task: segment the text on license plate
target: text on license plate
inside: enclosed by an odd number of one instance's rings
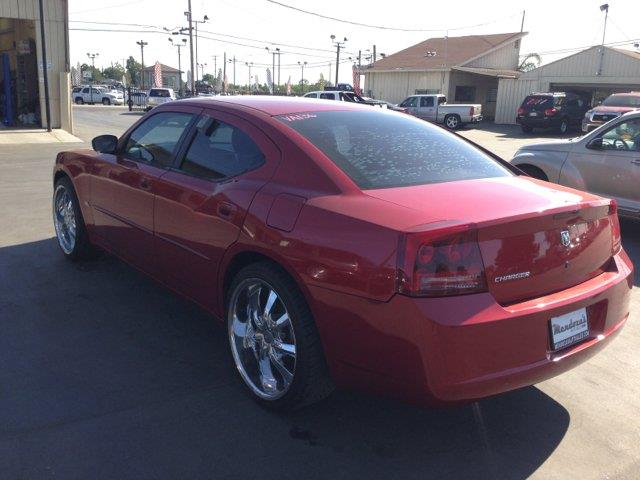
[[[581,309],[556,317],[552,317],[550,321],[551,337],[551,341],[553,350],[561,349],[581,341],[589,336],[589,329],[586,308]]]

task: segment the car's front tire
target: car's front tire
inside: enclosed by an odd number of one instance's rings
[[[102,104],[106,106],[111,105],[111,102],[109,98],[103,98],[102,103]]]
[[[68,177],[64,176],[57,180],[54,186],[53,205],[53,218],[57,241],[60,248],[65,256],[73,261],[90,259],[97,255],[98,250],[90,243],[74,187]]]
[[[247,266],[238,272],[232,280],[227,297],[227,333],[233,363],[246,389],[255,400],[264,406],[277,410],[291,410],[320,401],[329,395],[334,389],[325,360],[323,350],[313,317],[303,295],[291,277],[277,266],[268,262],[262,262]]]
[[[568,132],[569,128],[569,123],[567,119],[565,118],[566,119],[562,119],[558,127],[558,129],[559,133],[564,134],[565,134]]]

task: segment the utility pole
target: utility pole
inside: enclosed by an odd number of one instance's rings
[[[178,53],[178,57],[179,85],[179,96],[182,97],[183,90],[182,89],[182,80],[181,59],[181,48],[185,47],[187,42],[186,38],[183,38],[182,41],[184,43],[174,43],[172,38],[170,37],[169,36],[169,41],[173,46],[177,47]]]
[[[51,121],[51,114],[50,105],[49,86],[47,56],[46,52],[47,48],[45,30],[44,8],[43,4],[44,0],[39,0],[40,27],[42,50],[43,81],[45,100],[45,110],[47,125],[47,131],[52,132]],[[68,42],[67,44],[67,51],[68,49]]]
[[[223,85],[222,87],[224,92],[226,93],[227,86],[226,75],[226,62],[227,64],[226,56],[226,52],[224,52],[223,59],[223,76],[222,81]]]
[[[87,53],[88,58],[90,58],[92,62],[91,82],[90,87],[90,103],[94,104],[93,97],[93,90],[94,90],[93,86],[94,82],[95,66],[95,58],[100,55],[97,53]]]
[[[141,50],[141,89],[144,90],[144,47],[149,43],[142,40],[135,42],[140,46]]]
[[[331,35],[331,40],[336,48],[336,88],[338,85],[338,71],[340,67],[340,49],[343,47],[347,40],[347,36],[341,41],[336,41],[336,37],[335,35]]]
[[[190,59],[191,78],[190,87],[192,96],[193,94],[194,96],[196,91],[195,86],[195,75],[198,75],[194,68],[194,55],[193,32],[192,9],[192,4],[191,0],[188,0],[188,12],[185,12],[185,14],[188,18],[189,26],[188,25],[189,35]]]
[[[271,73],[272,79],[272,95],[275,95],[276,91],[276,85],[275,87],[276,82],[275,61],[275,57],[278,52],[279,52],[279,47],[274,50],[270,49],[269,47],[265,47],[266,50],[272,54],[272,69]]]
[[[525,20],[526,10],[523,10],[522,14],[521,27],[520,33],[523,33],[524,28],[524,24]]]
[[[598,70],[596,74],[601,76],[602,71],[604,55],[604,47],[606,31],[607,21],[609,8],[609,4],[604,4],[599,7],[600,11],[604,11],[605,13],[603,33],[600,52],[600,58]]]
[[[252,82],[251,69],[253,65],[253,62],[245,62],[245,65],[248,67],[249,75],[248,90],[250,94],[252,90]]]
[[[358,52],[358,70],[362,69],[361,68],[361,62],[362,54],[360,49]]]
[[[373,49],[372,56],[373,63],[375,63],[377,59],[377,53],[376,45],[373,45]]]
[[[281,68],[281,55],[280,48],[276,48],[276,50],[278,58],[278,89],[281,84],[280,74]]]
[[[304,93],[304,68],[307,63],[306,61],[302,62],[298,61],[297,63],[301,66],[301,82],[300,80],[301,88],[301,93],[305,94]]]
[[[229,65],[230,64],[233,64],[233,83],[235,89],[236,83],[236,60],[236,59],[234,54],[233,58],[228,60]]]

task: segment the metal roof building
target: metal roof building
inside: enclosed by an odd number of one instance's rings
[[[520,49],[520,40],[527,32],[518,32],[487,35],[475,35],[456,37],[431,38],[377,61],[371,65],[362,68],[361,73],[365,75],[365,90],[368,95],[396,103],[411,95],[423,93],[441,93],[446,95],[450,102],[482,103],[484,116],[490,118],[494,116],[499,78],[516,78]]]
[[[593,106],[611,94],[617,92],[640,91],[640,53],[628,50],[606,47],[595,46],[522,74],[516,79],[499,79],[495,119],[496,123],[515,124],[516,112],[526,95],[533,92],[570,91],[583,95]]]
[[[62,128],[68,131],[72,131],[70,74],[68,38],[68,7],[67,0],[42,0],[44,26],[40,21],[40,0],[0,0],[0,98],[0,129],[10,127],[47,127],[47,105],[45,91],[45,76],[48,84],[50,123],[51,128]],[[44,27],[46,48],[46,63],[43,54],[42,26]]]

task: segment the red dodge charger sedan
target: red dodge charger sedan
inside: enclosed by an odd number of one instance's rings
[[[633,265],[622,248],[615,201],[529,178],[502,160],[441,128],[400,113],[342,102],[256,97],[223,97],[177,101],[159,106],[136,123],[121,138],[105,135],[93,139],[93,150],[59,153],[54,170],[53,215],[58,244],[70,260],[85,259],[104,249],[200,305],[226,324],[230,353],[240,378],[254,399],[273,408],[288,409],[319,401],[336,386],[355,388],[423,404],[439,404],[476,399],[539,382],[570,369],[600,350],[620,331],[628,317]]]

